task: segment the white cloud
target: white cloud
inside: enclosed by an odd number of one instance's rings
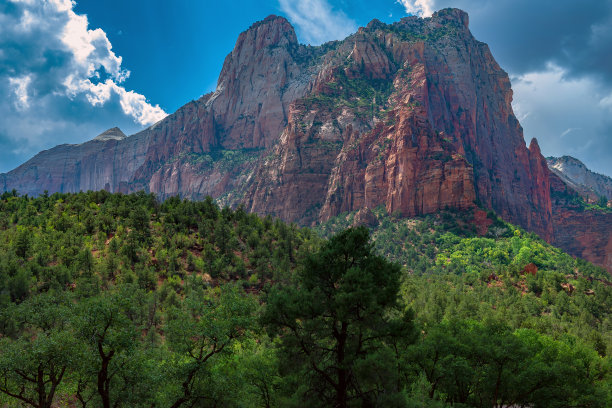
[[[127,91],[123,88],[115,86],[115,91],[120,95],[120,104],[126,114],[130,115],[136,119],[139,123],[144,124],[144,123],[151,124],[155,123],[164,118],[167,114],[158,106],[153,106],[148,103],[143,95],[136,93],[133,91]]]
[[[129,72],[121,69],[122,58],[115,55],[112,50],[112,46],[104,31],[100,29],[88,30],[88,21],[86,16],[76,15],[71,9],[66,12],[70,18],[62,31],[61,40],[73,54],[76,65],[82,75],[90,77],[95,75],[98,70],[103,67],[107,74],[111,75],[116,81],[121,82],[129,76]]]
[[[57,71],[56,84],[52,84],[56,95],[64,95],[73,99],[81,95],[94,106],[101,106],[110,100],[111,91],[119,96],[121,101],[133,94],[131,101],[138,95],[139,108],[132,103],[122,103],[123,113],[132,117],[135,122],[141,125],[149,125],[158,121],[167,114],[157,105],[153,106],[149,104],[144,96],[127,90],[120,85],[129,77],[130,72],[122,67],[122,57],[116,55],[106,34],[101,28],[89,29],[88,16],[76,14],[73,10],[75,2],[70,0],[50,0],[46,2],[27,0],[10,0],[22,8],[20,22],[8,36],[26,35],[36,33],[37,44],[26,44],[30,46],[40,47],[40,53],[55,52],[64,52],[69,56],[62,67],[48,66],[47,70]],[[49,81],[47,72],[28,72],[27,68],[14,67],[13,69],[24,71],[10,80],[17,100],[15,105],[22,109],[27,108],[29,104],[27,88],[32,82],[36,84],[39,76]],[[95,83],[104,75],[110,78],[101,83]]]
[[[130,72],[121,67],[122,59],[112,51],[112,46],[104,31],[99,28],[92,30],[88,29],[88,21],[86,16],[76,14],[72,9],[74,2],[63,0],[53,0],[58,10],[67,13],[68,19],[61,34],[61,41],[70,51],[74,58],[74,70],[63,82],[66,87],[67,94],[73,97],[82,92],[93,106],[102,105],[108,101],[112,92],[118,95],[124,113],[131,116],[136,122],[142,125],[150,125],[162,119],[166,114],[158,105],[154,106],[149,104],[144,96],[128,90],[118,85],[130,76]],[[100,71],[101,67],[111,78],[102,83],[93,83],[90,78],[100,78]]]
[[[50,3],[54,5],[58,11],[61,11],[65,12],[69,11],[73,8],[76,3],[74,0],[50,0]],[[25,0],[26,3],[31,4],[35,3],[37,1],[35,0]]]
[[[406,13],[416,15],[423,17],[429,17],[433,14],[434,0],[397,0],[397,2],[403,5],[406,11]]]
[[[35,23],[35,20],[31,13],[27,10],[25,10],[22,17],[20,22],[19,23],[18,28],[23,31],[27,31],[31,29],[33,24]]]
[[[599,101],[599,105],[601,106],[609,109],[612,114],[612,94],[609,95],[604,97]]]
[[[332,40],[337,40],[342,39],[353,33],[357,30],[357,24],[340,10],[334,10],[326,0],[279,0],[280,7],[292,23],[297,26],[297,29],[301,37],[305,42],[316,45]]]
[[[562,133],[561,133],[560,137],[563,138],[570,134],[572,132],[582,130],[579,128],[568,128]]]
[[[93,83],[88,79],[77,80],[73,76],[68,78],[65,84],[66,88],[70,90],[71,95],[76,95],[82,92],[86,95],[87,100],[94,106],[103,105],[109,101],[113,94],[118,96],[120,105],[124,113],[132,117],[138,123],[144,125],[150,125],[157,122],[165,117],[166,113],[158,106],[153,106],[149,104],[144,96],[133,91],[127,91],[112,80],[108,78],[105,82]]]
[[[26,76],[15,78],[9,78],[9,84],[13,91],[15,99],[14,103],[16,108],[19,110],[26,110],[29,106],[28,86],[30,85],[31,80],[31,76],[27,75]]]

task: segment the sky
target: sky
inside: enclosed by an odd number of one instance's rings
[[[116,125],[127,134],[132,134],[156,122],[186,103],[214,89],[225,56],[231,51],[240,32],[270,14],[283,15],[293,24],[301,42],[315,45],[345,37],[374,18],[390,23],[408,15],[430,16],[432,12],[447,7],[461,8],[470,14],[470,28],[477,39],[487,43],[499,64],[510,76],[514,92],[513,108],[524,129],[525,139],[538,138],[544,156],[571,155],[581,160],[592,170],[612,176],[612,0],[245,0],[223,1],[197,0],[79,0],[0,0],[0,173],[11,170],[40,151],[64,143],[81,143]]]

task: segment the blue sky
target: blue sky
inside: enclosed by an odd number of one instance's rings
[[[545,155],[571,154],[595,170],[612,176],[612,0],[377,0],[264,0],[260,1],[158,0],[80,0],[0,0],[0,172],[9,171],[41,150],[63,143],[81,143],[114,126],[119,126],[128,134],[134,133],[214,88],[224,58],[231,50],[240,32],[270,14],[284,15],[295,26],[300,42],[315,44],[343,37],[376,18],[389,23],[409,14],[429,15],[433,11],[450,6],[465,9],[470,15],[470,27],[477,39],[488,43],[498,62],[511,76],[514,91],[514,109],[525,130],[525,138],[537,137]]]

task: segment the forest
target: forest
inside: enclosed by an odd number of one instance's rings
[[[612,407],[612,283],[606,271],[568,255],[490,212],[479,225],[473,224],[474,213],[446,211],[435,215],[406,219],[377,207],[371,227],[357,226],[356,214],[343,214],[313,229],[229,208],[221,208],[210,198],[197,203],[173,197],[161,202],[149,194],[112,194],[104,191],[27,197],[13,191],[0,195],[0,406],[13,407],[557,407]]]

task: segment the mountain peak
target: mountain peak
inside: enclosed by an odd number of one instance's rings
[[[541,154],[541,150],[539,146],[538,142],[536,138],[532,138],[531,142],[530,143],[529,150],[532,154],[536,153],[539,156]]]
[[[114,127],[110,129],[109,129],[97,136],[92,140],[96,141],[120,140],[127,138],[125,137],[127,137],[118,127]]]
[[[265,19],[258,22],[255,22],[252,26],[263,23],[282,24],[289,23],[287,19],[285,17],[272,14],[269,14]]]
[[[551,241],[559,239],[574,254],[611,267],[612,263],[590,249],[600,251],[612,244],[608,221],[590,236],[583,217],[556,236],[562,218],[553,219],[550,176],[536,140],[528,146],[511,105],[512,92],[508,75],[499,67],[488,48],[474,38],[467,27],[469,15],[458,9],[443,9],[429,18],[410,16],[388,25],[374,19],[361,33],[314,48],[298,44],[293,26],[283,17],[271,15],[241,33],[233,50],[226,56],[215,92],[187,105],[150,128],[122,142],[89,143],[62,146],[39,156],[0,179],[0,187],[33,195],[45,190],[66,192],[103,189],[125,192],[146,190],[163,199],[174,196],[199,200],[210,194],[225,206],[244,205],[245,210],[306,225],[327,220],[342,213],[383,206],[387,212],[410,216],[429,214],[445,209],[472,210],[477,202],[508,220]],[[120,140],[126,136],[114,127],[94,140]],[[573,231],[582,231],[579,244]]]
[[[294,29],[287,19],[281,16],[270,15],[268,17],[251,25],[247,30],[241,33],[234,49],[234,52],[242,48],[243,45],[247,44],[254,47],[257,50],[273,45],[295,44],[299,43]]]
[[[612,200],[612,179],[607,176],[593,172],[582,162],[578,159],[571,156],[563,156],[561,157],[550,157],[546,158],[549,169],[577,191],[588,202],[596,202],[602,196]]]
[[[558,158],[554,157],[547,158],[548,161],[552,163],[557,164],[561,166],[564,164],[570,164],[581,167],[586,168],[586,166],[583,162],[576,158],[571,156],[565,155],[563,156]]]
[[[452,21],[457,22],[464,26],[465,28],[469,28],[469,17],[468,13],[460,9],[454,8],[446,8],[441,10],[440,10],[433,13],[432,18],[434,20],[440,20],[443,22],[448,22]]]

